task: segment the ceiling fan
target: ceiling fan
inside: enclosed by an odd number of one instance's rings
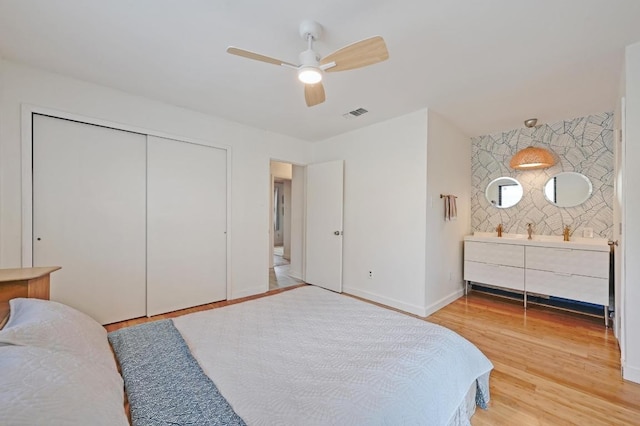
[[[371,37],[348,45],[324,57],[320,56],[313,48],[313,42],[317,41],[322,31],[322,26],[315,21],[307,20],[300,24],[300,35],[308,43],[308,48],[299,55],[299,65],[294,64],[267,56],[234,47],[227,47],[228,53],[255,60],[295,69],[297,70],[299,80],[305,84],[305,98],[307,106],[311,107],[325,101],[325,93],[322,81],[323,73],[349,70],[363,67],[384,61],[389,57],[385,42],[382,37],[378,36]]]

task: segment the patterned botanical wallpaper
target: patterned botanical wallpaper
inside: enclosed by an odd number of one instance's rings
[[[613,224],[613,204],[614,164],[613,141],[613,114],[608,112],[539,126],[532,128],[522,128],[500,133],[472,138],[472,193],[471,206],[473,231],[493,231],[502,222],[506,233],[526,233],[526,223],[534,223],[534,233],[544,235],[562,235],[563,225],[570,225],[576,236],[582,236],[582,228],[593,227],[594,237],[612,238]],[[548,202],[544,196],[543,187],[549,178],[562,171],[580,172],[589,178],[593,186],[593,193],[587,201],[576,207],[560,208]],[[500,209],[491,206],[485,197],[485,189],[492,180],[502,176],[509,176],[519,180],[525,192],[522,199],[515,207]],[[545,147],[553,153],[557,163],[549,169],[518,171],[509,168],[509,161],[515,153],[529,146]]]

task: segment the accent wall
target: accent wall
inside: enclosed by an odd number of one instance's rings
[[[537,126],[533,128],[523,128],[472,138],[472,160],[471,225],[473,231],[494,232],[498,224],[502,223],[505,231],[511,233],[526,233],[526,223],[533,223],[534,233],[542,235],[562,235],[563,227],[568,224],[575,236],[583,236],[583,228],[592,228],[594,237],[613,238],[614,162],[613,133],[613,112],[597,114]],[[563,208],[552,204],[544,197],[544,184],[559,172],[579,172],[590,179],[593,189],[591,196],[579,206]],[[524,194],[519,203],[509,208],[496,208],[486,200],[485,191],[491,181],[502,176],[513,177],[522,185]],[[551,151],[556,159],[556,164],[548,169],[521,171],[511,169],[508,164],[515,153],[529,146],[542,147]]]

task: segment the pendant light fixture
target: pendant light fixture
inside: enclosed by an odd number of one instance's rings
[[[530,170],[546,168],[553,166],[555,164],[555,160],[553,154],[544,148],[530,146],[517,152],[512,158],[510,162],[510,167],[517,170]],[[537,122],[536,118],[525,120],[524,124],[528,128],[534,128]]]

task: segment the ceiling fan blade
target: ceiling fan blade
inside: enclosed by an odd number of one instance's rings
[[[376,36],[359,41],[344,47],[334,52],[323,58],[320,62],[321,66],[335,61],[335,66],[325,69],[326,72],[331,72],[349,70],[371,65],[386,60],[389,56],[384,39],[380,36]]]
[[[307,106],[310,107],[325,102],[325,93],[324,88],[321,82],[314,84],[305,84],[305,98]]]
[[[255,60],[273,64],[281,66],[288,66],[292,67],[297,68],[297,65],[296,65],[283,61],[270,57],[234,47],[228,47],[226,51],[231,54]]]

